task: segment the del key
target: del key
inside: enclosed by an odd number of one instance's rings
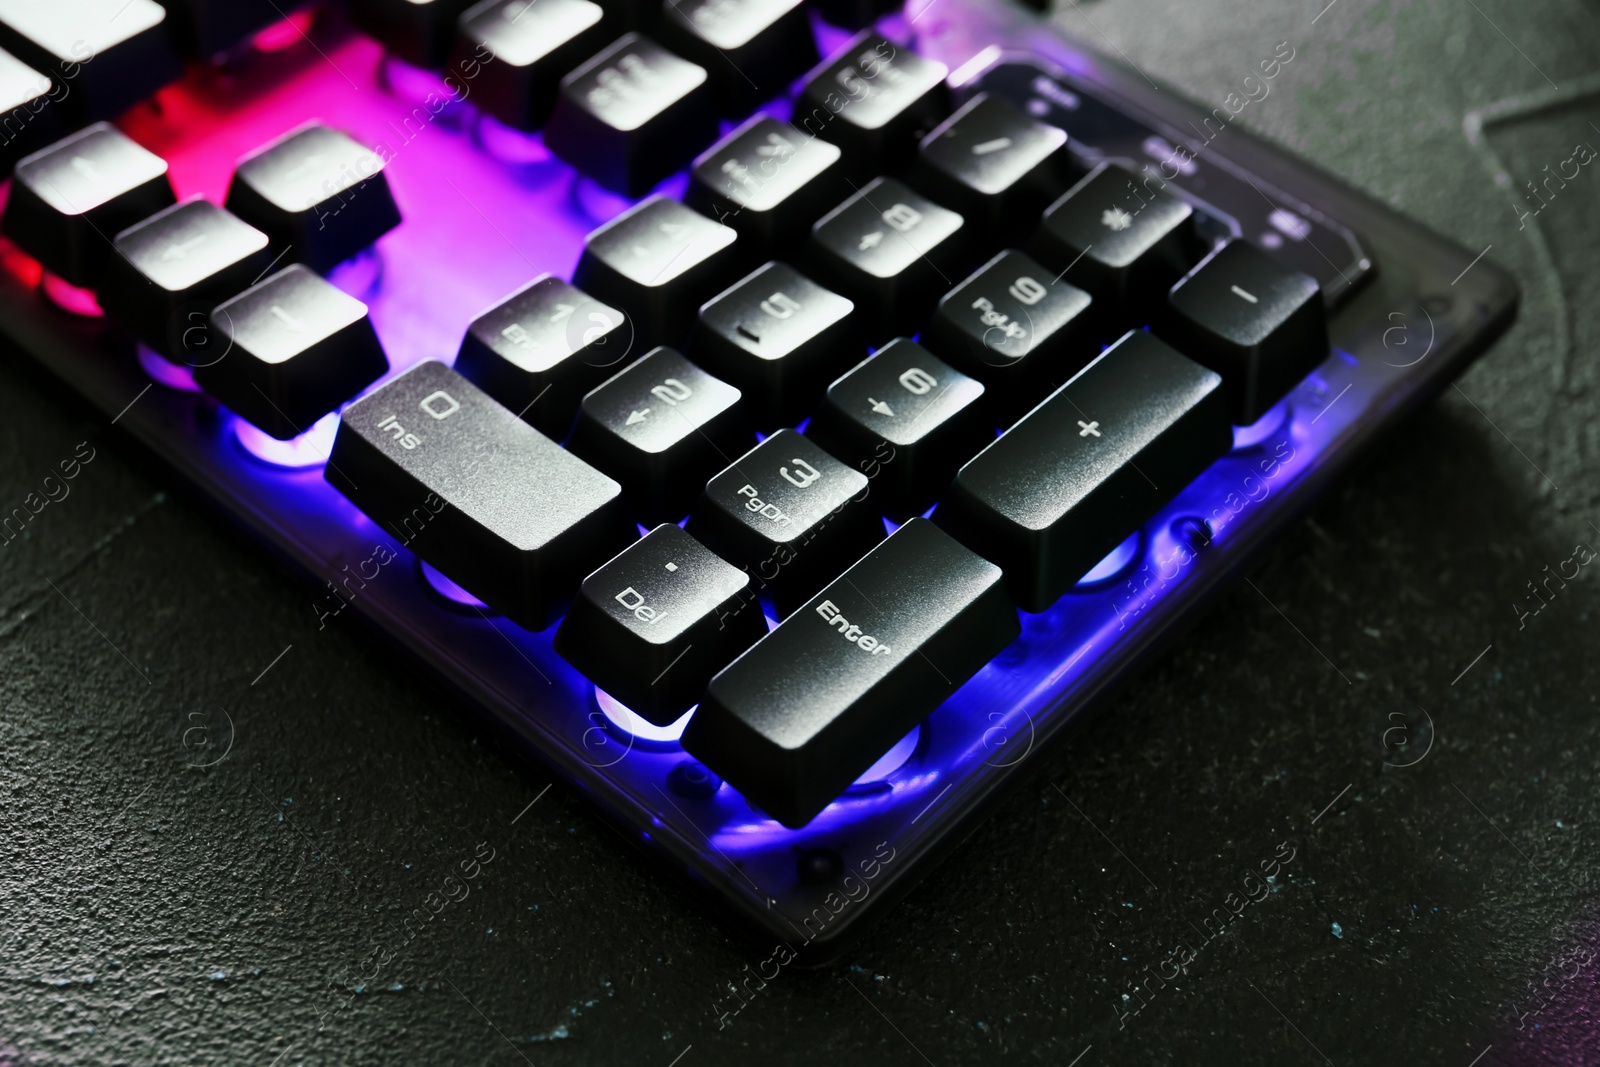
[[[621,508],[621,486],[548,439],[445,365],[427,360],[353,404],[343,414],[325,475],[332,485],[424,559],[480,599],[526,629],[543,629],[553,621],[583,576],[626,546],[635,535]]]

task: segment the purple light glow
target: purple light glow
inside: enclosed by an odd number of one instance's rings
[[[300,436],[287,440],[276,439],[242,418],[233,418],[233,432],[240,445],[254,458],[274,466],[290,469],[300,469],[322,466],[327,462],[339,424],[339,413],[333,412],[322,417]]]
[[[167,388],[190,393],[200,393],[202,389],[195,383],[191,368],[170,361],[140,343],[136,348],[137,360],[140,366],[151,379]]]
[[[608,721],[626,736],[659,745],[668,745],[681,751],[678,742],[697,706],[692,707],[676,720],[666,726],[656,726],[643,719],[617,700],[596,687],[594,692],[597,704]]]
[[[430,589],[453,604],[485,610],[490,610],[487,604],[477,598],[428,563],[419,560],[419,566],[423,578]]]

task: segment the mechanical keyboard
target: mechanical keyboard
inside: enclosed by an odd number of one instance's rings
[[[0,333],[159,456],[248,533],[311,577],[310,631],[351,607],[729,912],[825,957],[974,827],[984,801],[1042,761],[1036,753],[1180,634],[1380,435],[1442,388],[1513,320],[1519,291],[1501,270],[1229,125],[1239,108],[1197,106],[1054,34],[1033,11],[987,0],[536,0],[361,0],[305,6],[235,0],[0,0],[0,199]],[[1247,79],[1261,85],[1293,69],[1286,42]],[[17,537],[25,515],[0,516],[0,540]]]

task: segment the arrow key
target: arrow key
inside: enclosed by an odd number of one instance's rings
[[[940,496],[959,467],[992,439],[991,419],[986,418],[984,385],[949,366],[913,341],[897,339],[832,383],[806,434],[827,450],[866,473],[879,508],[897,520],[924,510]]]
[[[107,238],[175,202],[165,160],[145,150],[109,123],[97,123],[17,162],[0,231],[47,270],[77,287],[95,286],[113,253]]]
[[[273,265],[266,235],[209,201],[194,198],[160,212],[117,235],[113,243],[117,255],[108,263],[98,297],[106,314],[121,321],[143,343],[170,360],[197,366],[220,357],[207,319],[216,305],[248,288]]]
[[[214,334],[211,360],[196,360],[195,381],[233,411],[272,436],[285,440],[298,435],[323,415],[336,409],[387,371],[389,365],[363,305],[301,265],[295,263],[219,306],[209,317]]]
[[[658,347],[587,394],[583,399],[569,449],[622,484],[625,504],[637,520],[649,524],[678,521],[686,514],[707,480],[749,447],[753,438],[740,405],[741,391],[698,368],[672,348]]]

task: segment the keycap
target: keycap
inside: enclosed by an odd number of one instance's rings
[[[1258,419],[1328,357],[1330,345],[1323,299],[1317,280],[1278,263],[1248,241],[1234,240],[1212,254],[1171,290],[1166,311],[1158,317],[1157,331],[1180,351],[1222,375],[1231,419],[1237,425],[1249,425]]]
[[[382,43],[391,54],[415,67],[438,68],[445,62],[456,35],[458,17],[472,5],[473,0],[348,0],[351,21],[362,31]]]
[[[984,385],[949,366],[916,343],[902,338],[894,341],[832,383],[806,434],[831,454],[867,473],[874,506],[894,519],[926,511],[944,491],[957,469],[993,439],[993,422],[985,416]]]
[[[556,633],[553,648],[602,690],[657,726],[672,723],[699,700],[712,676],[768,632],[749,574],[724,562],[676,525],[662,524],[584,579],[578,594]]]
[[[167,9],[173,34],[189,54],[208,59],[231,50],[267,27],[281,21],[299,5],[291,0],[160,0]]]
[[[622,313],[548,273],[542,275],[472,321],[456,357],[455,369],[531,425],[558,441],[566,437],[583,395],[609,378],[629,358],[638,354],[633,345],[632,328]]]
[[[8,172],[15,161],[57,138],[65,130],[60,109],[54,106],[56,92],[50,79],[4,51],[0,49],[0,169]]]
[[[588,234],[572,283],[628,313],[640,344],[681,344],[692,328],[699,305],[721,291],[743,274],[742,250],[735,249],[736,233],[669,198],[657,195],[640,203]]]
[[[867,499],[868,479],[792,429],[782,429],[734,461],[707,483],[685,529],[725,559],[747,568],[771,591],[781,611],[798,604],[882,539],[883,529],[877,513]]]
[[[359,509],[439,571],[515,623],[533,631],[547,628],[563,609],[583,577],[637,538],[623,511],[620,486],[525,423],[444,364],[424,360],[344,410],[324,477]]]
[[[164,160],[142,148],[108,123],[96,123],[18,162],[0,230],[49,271],[81,289],[96,286],[112,253],[112,239],[122,230],[176,202]]]
[[[742,793],[751,804],[789,828],[804,826],[897,742],[1020,635],[1020,623],[997,567],[965,548],[927,520],[914,517],[714,678],[682,738],[683,747]]]
[[[1128,333],[959,470],[934,520],[975,551],[1005,568],[1007,584],[1020,607],[1029,612],[1043,612],[1095,565],[1232,446],[1232,433],[1225,407],[1220,376],[1182,356],[1144,330]]]
[[[629,32],[564,77],[544,138],[550,151],[604,187],[628,197],[640,197],[691,160],[699,148],[717,137],[716,114],[706,70],[675,55],[640,34]]]
[[[781,94],[818,60],[815,40],[801,0],[664,0],[661,27],[661,43],[708,71],[720,113],[730,117],[748,113],[755,105]]]
[[[798,133],[795,128],[758,113],[694,161],[685,201],[689,206],[735,229],[751,255],[769,258],[790,254],[807,239],[812,223],[855,191],[843,174],[840,148],[828,142]]]
[[[815,224],[802,261],[809,274],[856,302],[869,341],[884,342],[896,335],[914,333],[931,312],[940,294],[950,289],[965,272],[965,228],[961,216],[930,201],[894,178],[877,178]]]
[[[299,261],[321,274],[362,251],[402,221],[383,171],[385,158],[345,134],[313,120],[242,159],[235,169],[225,203],[228,209],[269,236],[275,253],[288,246],[290,261]]]
[[[643,524],[681,520],[699,496],[706,481],[749,447],[752,432],[739,406],[740,391],[700,369],[674,350],[659,346],[584,396],[570,444],[571,450],[622,484],[630,512]]]
[[[114,240],[115,254],[107,265],[97,296],[106,314],[118,320],[149,348],[175,362],[198,363],[214,358],[208,320],[217,305],[250,287],[271,269],[272,261],[266,235],[207,200],[194,198],[168,208],[121,232]]]
[[[1030,406],[1081,369],[1100,349],[1099,323],[1090,295],[1062,280],[1021,251],[1003,251],[940,300],[937,310],[921,337],[922,343],[962,372],[986,384],[994,395],[1009,402],[1006,412],[1014,417]]]
[[[196,383],[234,412],[273,437],[286,440],[305,432],[314,422],[360,392],[388,370],[388,362],[363,305],[298,263],[283,269],[220,305],[210,314],[212,353],[197,355],[194,345],[188,346]]]
[[[472,86],[472,100],[477,106],[512,127],[532,132],[544,126],[555,103],[561,78],[610,40],[610,28],[603,26],[603,8],[589,0],[483,0],[462,15],[451,64],[459,68],[485,53],[494,58],[484,63]]]
[[[34,69],[51,77],[67,90],[57,98],[71,126],[114,117],[179,77],[183,71],[171,40],[165,10],[153,0],[0,0],[0,46]]]
[[[1146,189],[1128,170],[1104,162],[1047,209],[1027,249],[1052,272],[1065,272],[1064,279],[1089,292],[1107,308],[1126,315],[1148,315],[1148,304],[1158,299],[1197,260],[1192,209],[1187,202],[1168,192]]]
[[[1033,227],[1042,211],[1070,185],[1066,132],[1035,121],[1005,98],[978,93],[921,141],[913,168],[912,182],[939,202],[961,213],[989,252],[1002,247],[1008,235],[1021,235]]]
[[[798,422],[813,410],[828,384],[866,348],[855,322],[851,301],[816,284],[787,264],[770,262],[702,306],[690,346],[690,355],[701,365],[738,388],[756,427],[766,433]]]
[[[842,147],[849,172],[858,179],[900,171],[913,160],[917,142],[945,116],[949,109],[945,64],[900,48],[870,30],[862,32],[810,74],[795,103],[791,121],[803,134],[822,137]]]

